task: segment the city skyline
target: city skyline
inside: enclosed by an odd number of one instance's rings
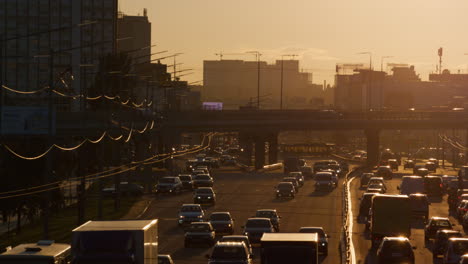
[[[468,9],[468,3],[459,0],[448,3],[432,0],[428,1],[416,0],[409,3],[401,0],[383,3],[366,0],[355,2],[345,2],[337,0],[313,3],[308,1],[298,0],[292,2],[259,0],[252,3],[244,0],[234,2],[209,0],[201,2],[194,0],[162,2],[139,0],[132,1],[124,0],[120,2],[120,11],[130,15],[143,14],[143,8],[148,8],[148,16],[152,25],[153,43],[159,44],[152,49],[159,50],[169,49],[173,52],[184,52],[178,60],[184,63],[181,67],[194,69],[194,74],[186,76],[188,81],[198,81],[203,79],[203,60],[211,60],[220,59],[214,53],[240,53],[251,50],[258,50],[263,54],[261,59],[271,63],[280,58],[282,54],[297,54],[303,70],[314,73],[314,83],[334,82],[335,63],[369,63],[369,56],[357,53],[366,52],[373,52],[373,69],[380,70],[381,56],[392,56],[384,62],[413,64],[423,80],[427,80],[429,73],[435,72],[438,61],[437,48],[444,47],[443,68],[448,68],[453,73],[459,71],[466,74],[468,57],[463,55],[468,51],[463,45],[464,38],[461,22],[464,16],[463,11]],[[224,56],[224,59],[254,60],[253,55]]]

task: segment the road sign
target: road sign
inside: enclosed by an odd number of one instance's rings
[[[47,107],[38,107],[6,106],[2,108],[1,121],[1,134],[6,135],[47,135],[49,132],[49,111]],[[55,110],[52,114],[52,134],[55,134],[55,125],[56,121]]]

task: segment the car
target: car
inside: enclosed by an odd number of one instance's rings
[[[419,176],[425,177],[425,176],[429,175],[429,170],[426,168],[418,168],[415,174]]]
[[[441,229],[443,230],[438,230],[435,236],[434,240],[433,249],[432,247],[433,258],[438,258],[439,255],[443,255],[446,252],[447,248],[448,241],[450,238],[457,237],[462,237],[462,233],[460,231],[447,229]]]
[[[328,172],[317,172],[314,178],[315,182],[315,189],[318,190],[325,190],[330,191],[334,188],[336,187],[335,181],[333,180],[332,173]]]
[[[194,222],[190,224],[184,237],[184,247],[189,247],[194,244],[201,243],[206,244],[211,247],[215,244],[215,232],[212,226],[209,222]]]
[[[434,238],[437,231],[443,229],[447,229],[452,230],[453,226],[449,219],[446,217],[431,217],[426,226],[425,225],[424,236],[425,240],[427,241],[430,239]]]
[[[456,180],[458,182],[457,176],[449,175],[443,175],[442,178],[442,183],[444,191],[448,192],[449,184],[452,180]]]
[[[323,161],[319,161],[315,162],[313,168],[313,172],[315,173],[319,172],[323,170],[329,169],[329,161],[325,161],[325,160]]]
[[[394,170],[398,171],[398,167],[399,165],[397,160],[395,159],[389,159],[388,162],[388,164],[392,170]]]
[[[174,264],[174,263],[170,255],[164,255],[158,254],[157,260],[158,260],[157,264]]]
[[[410,159],[406,159],[408,160],[405,160],[404,167],[404,169],[409,169],[413,168],[415,164],[414,160]]]
[[[296,194],[299,190],[299,183],[298,183],[296,178],[294,177],[286,177],[281,180],[283,182],[288,182],[292,183],[296,192]]]
[[[160,179],[159,179],[158,183],[155,188],[156,194],[164,194],[162,193],[176,194],[180,193],[182,191],[183,187],[182,183],[179,177],[164,177]]]
[[[328,254],[328,241],[329,235],[328,235],[324,232],[323,227],[302,227],[299,229],[299,233],[315,233],[318,235],[319,243],[318,247],[319,251],[319,253],[324,255],[327,256]]]
[[[251,264],[253,256],[249,251],[246,245],[242,242],[217,242],[213,248],[211,255],[205,255],[208,259],[208,264],[231,263],[247,264]]]
[[[339,180],[339,176],[337,172],[335,170],[331,169],[327,169],[325,170],[320,171],[323,172],[327,172],[331,173],[333,182],[334,182],[336,188],[337,185],[338,187]]]
[[[276,198],[283,198],[287,197],[294,198],[295,196],[296,191],[294,187],[293,183],[289,182],[280,182],[276,187]]]
[[[313,176],[313,170],[311,166],[302,166],[301,165],[300,170],[304,176],[305,177],[309,177],[309,178]]]
[[[434,196],[441,197],[443,194],[442,178],[439,176],[429,176],[429,175],[424,177],[424,183],[425,193],[429,196]]]
[[[443,263],[446,264],[457,264],[461,261],[462,256],[468,253],[468,238],[450,238],[448,241],[447,245],[447,249],[445,253],[444,254]]]
[[[242,226],[243,230],[243,234],[247,236],[252,244],[257,243],[259,243],[264,232],[265,233],[272,233],[275,231],[273,225],[270,220],[269,218],[261,218],[255,217],[253,218],[248,218],[246,222],[245,226]]]
[[[408,238],[404,237],[384,237],[377,250],[376,257],[377,261],[375,262],[379,264],[396,263],[402,263],[415,264],[415,258],[413,250],[414,249],[411,244]]]
[[[384,185],[381,183],[373,183],[368,185],[366,191],[368,193],[378,193],[382,194],[386,193],[386,189]]]
[[[192,172],[192,174],[193,176],[205,174],[209,174],[209,172],[207,170],[203,169],[194,169]]]
[[[182,185],[183,189],[188,190],[193,190],[194,188],[193,179],[192,181],[192,176],[189,174],[179,174],[179,177],[182,183]]]
[[[213,187],[214,181],[213,183],[213,178],[208,174],[198,174],[193,177],[193,180],[194,188],[203,187]]]
[[[410,194],[408,195],[410,199],[412,214],[413,217],[418,218],[423,218],[425,223],[426,222],[427,222],[429,218],[429,207],[430,203],[428,198],[426,194],[417,193],[415,194]]]
[[[193,199],[194,203],[199,204],[203,204],[214,205],[216,202],[216,195],[212,187],[200,187],[196,189],[195,188],[193,195]]]
[[[260,209],[256,211],[255,217],[264,218],[269,218],[275,230],[275,232],[279,232],[280,230],[280,221],[281,217],[278,214],[276,210],[277,209]]]
[[[372,201],[372,197],[377,193],[364,193],[360,199],[359,216],[360,218],[367,219],[369,215],[369,210],[371,206]]]
[[[391,166],[379,166],[376,171],[375,174],[375,176],[380,177],[382,177],[387,180],[391,180],[393,177],[393,173],[390,167]]]
[[[368,182],[369,182],[370,178],[374,177],[374,173],[362,173],[360,177],[360,188],[365,187],[363,186],[367,186]]]
[[[237,159],[235,157],[231,157],[231,158],[225,160],[223,164],[226,166],[236,166],[237,164]]]
[[[436,168],[436,164],[433,162],[428,161],[428,162],[425,163],[425,168],[430,172],[435,172],[437,167]]]
[[[386,192],[386,190],[387,190],[385,182],[383,178],[384,177],[375,177],[375,176],[371,178],[370,179],[368,183],[368,185],[377,184],[382,184]]]
[[[417,165],[416,163],[413,167],[413,174],[416,175],[417,175],[417,173],[418,169],[423,168],[425,168],[425,164],[423,164],[418,163]]]
[[[178,215],[178,222],[179,226],[185,227],[189,225],[193,222],[202,222],[204,217],[204,211],[201,206],[200,204],[183,204],[180,209]]]
[[[404,195],[408,195],[418,193],[423,193],[425,192],[424,181],[422,177],[420,176],[403,176],[401,182],[401,183],[397,188],[400,192],[400,194]]]
[[[234,220],[229,212],[212,212],[209,218],[209,222],[210,222],[215,231],[216,235],[223,235],[227,234],[232,235],[234,232]]]
[[[134,183],[124,182],[120,182],[120,194],[125,195],[140,196],[144,194],[144,187],[140,185]],[[115,196],[117,193],[117,189],[115,188],[115,184],[111,186],[103,189],[102,190],[102,194],[105,196]]]
[[[459,220],[461,220],[465,214],[468,210],[468,200],[461,200],[456,209],[456,215]]]
[[[435,167],[438,168],[439,166],[439,160],[435,158],[430,158],[429,157],[428,162],[430,162],[434,163]]]
[[[243,235],[230,235],[228,236],[224,236],[218,241],[221,242],[243,242],[246,246],[250,254],[253,254],[253,251],[248,237]]]
[[[288,177],[293,177],[297,179],[295,180],[297,180],[300,187],[302,187],[304,184],[304,178],[302,174],[302,172],[298,171],[294,172],[289,172]]]

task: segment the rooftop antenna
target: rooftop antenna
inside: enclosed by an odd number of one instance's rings
[[[442,63],[443,49],[441,46],[438,50],[439,62],[439,68],[438,66],[439,74],[443,73],[442,72]]]

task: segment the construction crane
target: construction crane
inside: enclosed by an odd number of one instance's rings
[[[220,53],[215,53],[216,56],[219,56],[220,60],[224,59],[223,58],[223,56],[227,56],[240,55],[246,55],[246,53],[228,53],[218,52]]]

